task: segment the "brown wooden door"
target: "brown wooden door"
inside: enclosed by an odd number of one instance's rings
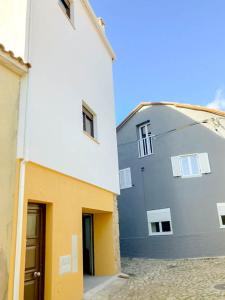
[[[28,204],[27,223],[26,251],[25,271],[24,294],[24,300],[44,300],[44,273],[45,251],[45,206],[36,204]]]

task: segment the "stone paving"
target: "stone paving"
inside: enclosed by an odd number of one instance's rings
[[[208,299],[225,299],[225,258],[208,258],[210,259],[162,260],[134,259],[122,259],[122,271],[125,273],[130,275],[130,279],[119,279],[109,285],[92,298],[94,300],[118,300],[122,299],[143,300],[151,299],[158,300],[195,299],[199,300]],[[216,285],[219,289],[214,288]]]

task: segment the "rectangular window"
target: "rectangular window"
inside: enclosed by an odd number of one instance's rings
[[[220,228],[225,228],[225,203],[217,203],[217,208],[219,220]]]
[[[125,189],[130,188],[132,187],[131,170],[130,168],[125,168],[127,169],[123,169],[119,171],[120,188],[121,189]]]
[[[197,153],[193,154],[190,154],[171,157],[172,168],[174,177],[179,177],[186,178],[202,176],[202,174],[207,174],[211,172],[210,167],[209,161],[207,153]]]
[[[147,211],[147,216],[149,232],[149,235],[166,235],[173,234],[172,228],[171,215],[170,208],[165,209],[153,210]]]
[[[139,134],[138,147],[139,154],[139,158],[151,155],[153,153],[153,149],[151,133],[151,128],[150,123],[146,123],[141,125],[138,127]]]
[[[181,167],[182,177],[188,177],[201,176],[201,173],[199,164],[198,155],[196,154],[192,154],[194,155],[190,155],[180,156],[180,163]]]
[[[83,106],[82,108],[83,120],[83,130],[87,133],[92,137],[94,137],[94,116],[87,108]]]
[[[71,4],[69,0],[59,0],[62,7],[66,15],[71,19]]]

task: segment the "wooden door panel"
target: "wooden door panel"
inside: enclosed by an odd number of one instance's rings
[[[35,270],[36,266],[37,256],[37,251],[40,250],[36,248],[38,247],[33,246],[31,247],[27,247],[26,252],[26,265],[25,263],[26,272],[28,271]]]
[[[43,300],[44,294],[44,275],[45,243],[45,206],[36,204],[28,204],[27,225],[26,250],[25,271],[24,294],[24,300]]]
[[[24,292],[24,300],[37,299],[38,299],[37,297],[36,284],[35,280],[31,280],[26,282],[25,281]]]

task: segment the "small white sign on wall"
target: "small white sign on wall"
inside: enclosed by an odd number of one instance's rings
[[[71,255],[67,255],[69,256],[61,256],[60,259],[60,271],[59,269],[60,275],[64,275],[63,274],[71,272]]]
[[[72,272],[74,273],[78,272],[78,239],[77,235],[72,235]]]

